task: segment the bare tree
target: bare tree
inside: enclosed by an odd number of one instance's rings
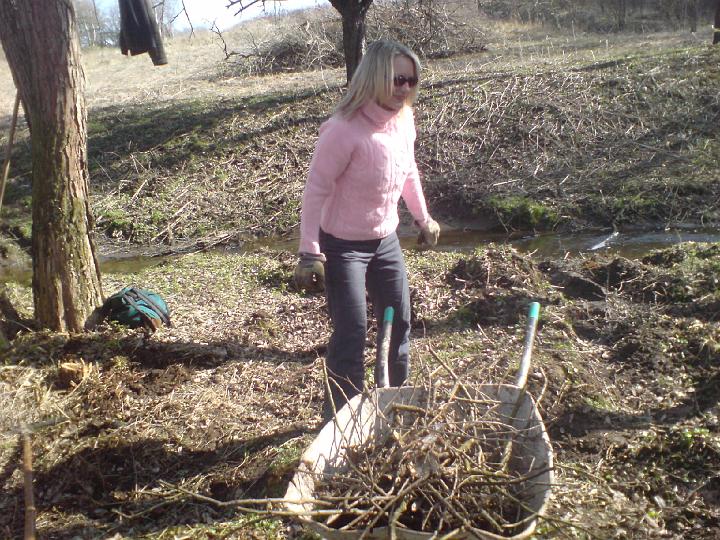
[[[102,303],[101,279],[91,234],[93,223],[88,191],[87,134],[86,112],[84,96],[85,79],[80,60],[80,51],[75,12],[71,0],[0,0],[0,39],[16,86],[19,92],[29,127],[32,149],[32,247],[33,271],[32,282],[36,319],[40,326],[58,331],[82,331],[91,313]]]
[[[689,20],[690,26],[690,31],[693,33],[697,32],[698,16],[698,9],[697,0],[686,0],[686,6],[687,16]]]
[[[105,6],[105,8],[100,13],[101,27],[101,31],[100,35],[101,39],[101,44],[104,46],[117,46],[119,41],[120,27],[120,14],[119,5],[117,1]]]
[[[96,6],[94,0],[73,0],[76,16],[79,37],[82,46],[95,46],[100,44],[100,37],[102,23]]]
[[[172,25],[179,15],[185,11],[184,3],[180,6],[180,0],[161,0],[153,5],[161,38],[172,37],[173,33],[173,29]]]
[[[625,28],[627,17],[627,0],[615,0],[614,4],[616,19],[616,27],[618,31],[623,31]]]
[[[119,9],[117,1],[107,4],[98,5],[96,0],[72,0],[75,10],[76,20],[81,47],[94,46],[114,46],[118,45],[119,23]]]

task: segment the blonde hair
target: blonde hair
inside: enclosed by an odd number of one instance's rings
[[[419,79],[421,66],[417,55],[405,45],[389,40],[379,40],[370,44],[355,71],[346,94],[337,105],[335,111],[346,117],[350,116],[366,103],[370,101],[383,102],[392,95],[394,74],[393,67],[393,61],[396,56],[405,56],[413,62],[415,70],[415,76]],[[411,88],[406,101],[406,105],[411,105],[417,99],[418,85]]]

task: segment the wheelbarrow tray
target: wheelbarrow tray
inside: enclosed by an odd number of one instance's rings
[[[397,388],[381,388],[354,397],[337,413],[334,419],[326,424],[301,457],[300,463],[285,495],[285,506],[304,526],[328,539],[345,540],[358,537],[364,533],[364,529],[342,530],[332,528],[313,519],[308,515],[319,508],[314,505],[316,483],[348,470],[347,449],[374,442],[382,444],[389,436],[396,404],[422,407],[427,401],[427,390],[422,387],[402,387]],[[529,538],[535,530],[538,518],[544,514],[550,497],[550,490],[553,480],[553,456],[550,441],[534,401],[530,395],[518,386],[506,384],[488,384],[467,389],[472,399],[492,404],[494,416],[513,428],[513,453],[509,465],[510,469],[529,478],[522,490],[523,513],[513,536],[501,536],[488,532],[461,531],[452,538]],[[443,535],[417,531],[396,526],[393,533],[396,538],[413,540],[428,539]],[[363,537],[372,539],[391,538],[390,526],[375,527]]]

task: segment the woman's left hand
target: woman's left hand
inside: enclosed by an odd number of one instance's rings
[[[418,244],[431,247],[436,247],[440,232],[440,227],[438,223],[431,218],[429,218],[424,224],[420,225],[420,235],[418,239]]]

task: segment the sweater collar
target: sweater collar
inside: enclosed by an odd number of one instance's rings
[[[393,111],[384,108],[374,101],[369,101],[361,109],[363,114],[371,121],[379,126],[383,126],[400,115],[400,111]]]

